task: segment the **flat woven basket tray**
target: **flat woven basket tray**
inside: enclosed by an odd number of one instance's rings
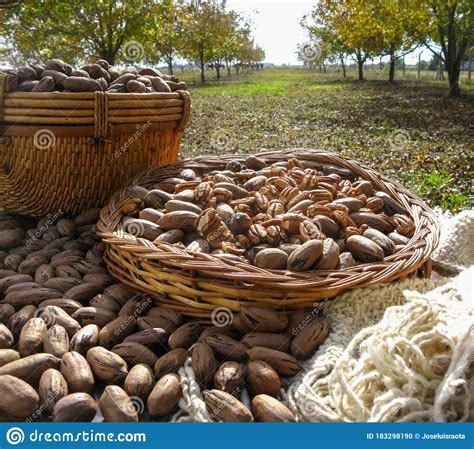
[[[292,310],[304,307],[312,307],[314,302],[333,297],[347,290],[390,282],[415,274],[429,278],[431,271],[430,255],[437,245],[439,238],[439,229],[432,211],[416,196],[397,183],[387,179],[376,172],[340,155],[316,150],[294,149],[288,151],[262,153],[257,155],[266,161],[268,165],[295,157],[310,167],[329,173],[331,166],[347,169],[359,178],[371,181],[375,189],[387,193],[409,212],[416,226],[414,234],[405,248],[381,262],[364,264],[342,270],[297,272],[278,270],[266,270],[244,263],[218,258],[210,254],[192,253],[166,243],[153,243],[124,232],[121,222],[123,216],[120,210],[127,198],[133,197],[128,187],[116,192],[102,211],[98,227],[98,232],[107,246],[106,261],[109,271],[118,281],[132,286],[139,290],[153,294],[157,302],[196,318],[209,319],[213,311],[221,306],[237,312],[241,305],[255,305],[283,310]],[[135,177],[129,184],[151,188],[164,179],[177,176],[185,167],[206,173],[217,169],[224,169],[228,161],[235,159],[243,161],[247,156],[226,155],[201,157],[151,169]]]

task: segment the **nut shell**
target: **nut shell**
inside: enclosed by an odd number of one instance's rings
[[[276,399],[270,396],[263,394],[254,397],[252,401],[252,411],[255,417],[255,420],[261,422],[295,422],[296,420],[293,414],[286,406]]]
[[[97,409],[97,405],[94,399],[88,393],[73,393],[60,399],[55,405],[53,413],[53,422],[88,422],[92,421],[96,414]]]
[[[300,246],[292,252],[288,259],[288,269],[294,271],[302,271],[309,270],[316,262],[323,252],[323,242],[320,240],[310,240]]]
[[[231,394],[218,390],[211,390],[203,393],[204,400],[211,416],[215,421],[232,422],[252,422],[253,418],[252,414],[248,408]]]
[[[354,258],[362,262],[371,262],[382,261],[384,258],[384,253],[382,248],[378,244],[367,238],[363,236],[353,235],[348,237],[346,241],[346,245],[347,249],[351,252]]]
[[[155,416],[166,416],[174,410],[178,403],[182,395],[182,392],[180,382],[180,377],[176,374],[167,374],[159,379],[148,397],[147,406],[150,415]]]
[[[261,361],[249,361],[247,368],[247,384],[250,390],[253,395],[266,394],[275,397],[279,394],[281,387],[281,382],[278,374],[268,363]]]

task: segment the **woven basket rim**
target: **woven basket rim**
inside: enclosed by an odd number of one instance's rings
[[[334,270],[313,270],[305,272],[295,272],[288,270],[266,270],[241,262],[220,258],[214,255],[191,252],[166,243],[155,243],[124,233],[120,223],[122,216],[119,209],[128,196],[127,190],[131,186],[153,184],[151,180],[159,173],[171,176],[178,169],[197,167],[201,164],[209,166],[224,165],[230,159],[244,159],[249,155],[235,155],[203,156],[149,169],[133,178],[126,186],[111,197],[108,205],[103,209],[97,226],[98,234],[104,242],[112,247],[125,251],[147,265],[149,269],[157,268],[172,271],[194,271],[206,277],[233,282],[246,282],[256,285],[277,287],[286,290],[305,290],[317,288],[329,288],[333,290],[344,290],[351,287],[380,282],[415,271],[426,262],[439,241],[439,228],[432,211],[422,200],[398,183],[346,157],[328,151],[294,148],[284,151],[259,152],[258,156],[272,162],[297,157],[303,160],[308,157],[331,161],[330,165],[348,168],[360,178],[372,180],[377,190],[383,190],[399,202],[408,211],[415,222],[416,230],[408,245],[398,253],[385,258],[383,262],[361,264],[351,268]]]
[[[94,99],[96,92],[68,92],[64,91],[44,92],[27,92],[16,91],[12,92],[4,92],[3,96],[14,98],[46,98],[57,99],[71,97],[71,99],[82,99],[87,98]],[[102,91],[97,91],[108,95],[112,98],[118,99],[123,97],[140,99],[144,97],[155,97],[159,98],[164,97],[180,98],[179,90],[172,92],[154,92],[134,93],[126,92],[122,93]]]

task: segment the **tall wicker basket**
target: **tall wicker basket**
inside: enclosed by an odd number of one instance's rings
[[[0,208],[34,216],[40,216],[60,211],[65,214],[75,215],[88,208],[103,206],[112,193],[125,183],[127,179],[150,167],[173,162],[177,159],[180,138],[190,116],[190,98],[188,92],[129,94],[106,93],[102,92],[84,93],[56,92],[51,93],[5,92],[8,76],[0,74]]]

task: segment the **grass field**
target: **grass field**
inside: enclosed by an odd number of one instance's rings
[[[193,103],[192,117],[181,146],[181,157],[192,157],[205,154],[253,153],[265,150],[296,147],[317,148],[336,152],[355,159],[401,182],[413,191],[417,192],[431,204],[455,211],[469,205],[474,144],[474,83],[462,82],[463,96],[457,100],[446,97],[447,83],[434,81],[434,74],[427,72],[417,81],[416,72],[407,72],[406,76],[392,85],[387,82],[384,72],[369,71],[368,76],[375,79],[360,82],[351,77],[345,80],[340,73],[321,73],[301,68],[269,68],[202,84],[195,82],[197,75],[194,71],[177,74],[189,82]],[[210,79],[215,74],[209,72]]]

